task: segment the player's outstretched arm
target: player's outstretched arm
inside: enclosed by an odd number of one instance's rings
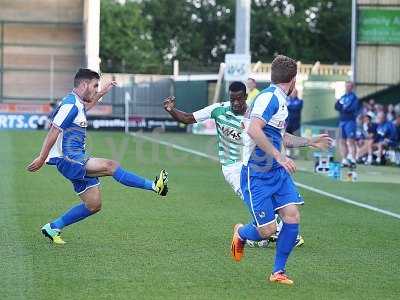
[[[110,81],[98,92],[96,94],[93,98],[89,103],[85,103],[85,107],[86,111],[90,110],[92,108],[96,105],[97,105],[100,99],[105,95],[115,86],[117,86],[117,82],[115,81]]]
[[[290,148],[306,147],[308,146],[316,148],[323,150],[325,150],[332,146],[333,140],[328,134],[323,134],[310,138],[306,138],[293,135],[286,132],[285,131],[283,138],[285,147]]]
[[[49,131],[43,143],[43,145],[41,150],[39,156],[32,161],[27,167],[26,169],[31,172],[34,172],[38,170],[42,167],[46,160],[52,147],[55,143],[57,140],[58,136],[61,130],[54,126],[51,126]]]
[[[172,97],[168,97],[163,101],[164,108],[174,119],[185,124],[192,124],[197,122],[193,114],[191,113],[184,112],[177,109],[176,110],[176,106],[175,97],[170,96]]]
[[[258,147],[262,149],[266,154],[271,156],[289,172],[292,173],[296,171],[296,167],[293,161],[280,153],[269,140],[262,130],[265,125],[265,121],[258,118],[252,118],[247,133],[254,141]]]

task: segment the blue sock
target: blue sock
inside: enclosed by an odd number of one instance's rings
[[[113,178],[120,183],[127,186],[132,187],[154,191],[153,186],[153,182],[147,179],[125,170],[120,167],[118,167],[114,173]]]
[[[88,209],[84,203],[81,203],[74,206],[67,211],[65,213],[55,220],[50,224],[51,228],[63,229],[64,227],[72,224],[84,219],[92,214],[92,212]]]
[[[239,228],[238,232],[241,239],[243,240],[247,240],[258,241],[262,240],[262,238],[259,233],[256,227],[256,226],[251,223],[249,223],[240,228]]]
[[[280,271],[285,271],[286,263],[289,256],[294,247],[297,236],[299,232],[299,224],[290,224],[284,223],[280,233],[278,237],[276,249],[275,262],[274,266],[273,273]]]

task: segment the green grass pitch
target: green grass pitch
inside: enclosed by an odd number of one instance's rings
[[[250,216],[242,202],[233,193],[222,177],[218,163],[117,133],[89,132],[88,149],[94,156],[120,159],[123,166],[140,174],[153,178],[161,168],[166,168],[170,175],[170,192],[167,198],[161,198],[151,193],[123,187],[110,178],[101,179],[103,210],[98,214],[68,228],[62,233],[67,245],[55,247],[40,235],[40,227],[60,214],[78,201],[69,182],[58,174],[54,167],[45,167],[36,174],[26,172],[25,167],[39,151],[45,132],[2,131],[0,135],[0,299],[400,299],[400,220],[361,208],[338,202],[312,192],[301,190],[307,204],[302,209],[301,231],[305,239],[305,246],[295,250],[288,263],[288,272],[296,283],[292,287],[272,285],[265,281],[273,265],[274,248],[258,249],[246,249],[245,257],[239,264],[232,261],[229,252],[232,227],[236,222],[247,222]],[[400,214],[400,184],[363,182],[355,183],[334,183],[325,178],[305,172],[300,172],[294,177],[301,182]],[[213,152],[212,138],[184,135],[163,136],[197,150],[209,144],[208,151]]]

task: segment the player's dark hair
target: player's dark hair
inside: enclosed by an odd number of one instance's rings
[[[233,92],[237,92],[242,91],[245,95],[246,93],[246,85],[243,83],[238,81],[234,81],[236,82],[231,83],[229,87],[229,91]]]
[[[254,82],[252,83],[256,84],[256,80],[253,78],[249,77],[248,80]]]
[[[283,55],[278,55],[273,61],[271,67],[271,82],[275,84],[284,83],[289,83],[297,74],[297,65],[296,61],[291,58],[288,57]]]
[[[100,75],[96,72],[92,70],[83,68],[80,68],[76,74],[74,78],[74,86],[75,88],[78,87],[81,82],[85,80],[100,79]]]

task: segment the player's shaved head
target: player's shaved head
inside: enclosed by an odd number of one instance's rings
[[[76,74],[74,78],[74,86],[75,88],[79,86],[81,82],[87,80],[89,81],[95,79],[99,80],[100,79],[100,75],[96,72],[92,70],[83,68],[80,68]]]
[[[238,114],[243,115],[247,108],[246,102],[247,96],[246,90],[246,86],[244,83],[237,81],[234,82],[229,85],[229,94],[232,110],[235,114]]]
[[[246,93],[246,85],[243,83],[238,81],[234,81],[236,82],[231,83],[229,87],[229,91],[232,92],[237,92],[242,91],[245,95]]]
[[[275,84],[285,83],[289,83],[292,79],[296,77],[297,73],[297,65],[296,61],[291,58],[288,57],[283,55],[279,55],[273,60],[271,68],[271,82]]]

